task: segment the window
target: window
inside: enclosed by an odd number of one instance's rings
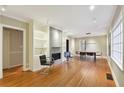
[[[86,40],[81,40],[81,51],[86,51]]]
[[[81,46],[81,51],[88,51],[91,52],[89,51],[95,52],[99,51],[98,50],[97,44],[96,44],[95,40],[91,39],[87,40],[83,40],[82,39],[81,44],[80,48]]]
[[[119,16],[118,21],[117,19],[116,23],[113,28],[111,35],[111,57],[118,66],[123,70],[123,27],[122,16]]]

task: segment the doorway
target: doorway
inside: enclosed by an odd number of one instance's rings
[[[9,76],[14,74],[15,73],[16,73],[23,70],[23,53],[24,55],[23,50],[23,45],[24,47],[23,43],[24,45],[23,40],[24,42],[23,37],[23,32],[24,31],[15,29],[4,27],[3,28],[3,77]]]

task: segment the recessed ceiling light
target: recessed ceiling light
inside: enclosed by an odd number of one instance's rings
[[[89,8],[91,11],[95,9],[95,6],[93,5],[92,4]]]
[[[7,10],[3,7],[2,6],[1,11],[5,12],[3,11]]]
[[[2,5],[0,8],[1,11],[4,12],[6,11],[6,7],[8,7],[6,5]]]

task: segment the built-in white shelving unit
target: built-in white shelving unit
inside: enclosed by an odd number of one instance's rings
[[[46,54],[47,56],[48,44],[48,40],[47,35],[48,33],[44,31],[35,31],[34,34],[34,48],[35,52],[34,50],[35,54],[34,52],[35,55]]]
[[[33,64],[32,71],[36,71],[39,70],[44,67],[44,65],[43,67],[40,63],[40,59],[39,56],[43,55],[47,55],[45,56],[49,57],[49,52],[50,54],[49,49],[49,27],[46,25],[44,25],[38,22],[34,22],[33,38],[33,62],[32,66]]]

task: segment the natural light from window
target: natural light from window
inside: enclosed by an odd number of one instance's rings
[[[123,24],[122,17],[121,14],[118,18],[118,19],[115,24],[112,31],[111,36],[111,57],[116,64],[123,70]]]

